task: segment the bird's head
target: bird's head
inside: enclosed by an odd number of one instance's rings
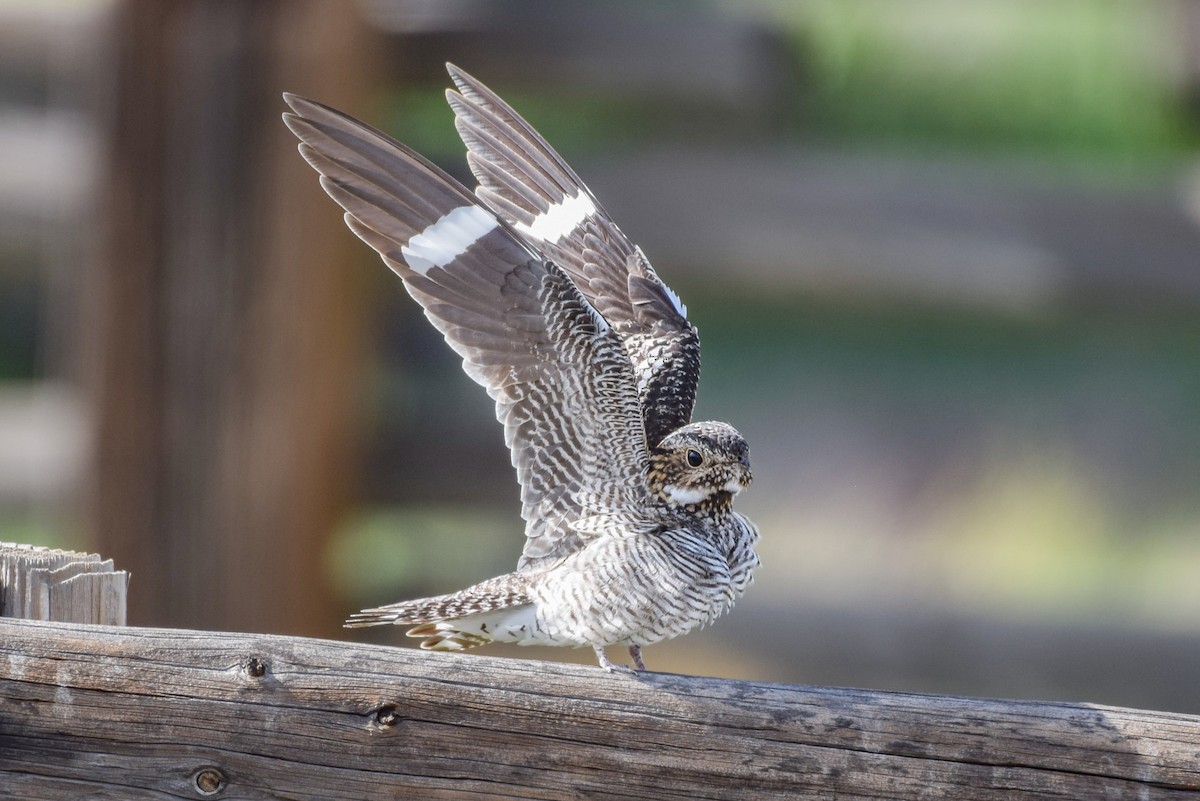
[[[683,507],[728,506],[735,495],[748,486],[752,479],[747,441],[731,426],[720,422],[700,422],[686,425],[669,434],[652,451],[650,482],[652,490],[669,505]]]

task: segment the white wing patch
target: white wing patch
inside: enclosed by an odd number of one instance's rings
[[[445,266],[461,255],[476,242],[499,225],[498,220],[480,206],[468,205],[452,210],[411,238],[400,250],[408,266],[422,275],[427,275],[432,268]]]
[[[546,211],[536,217],[530,226],[519,222],[514,227],[524,234],[545,242],[555,243],[571,233],[580,223],[597,210],[589,194],[579,190],[576,194],[550,206]]]

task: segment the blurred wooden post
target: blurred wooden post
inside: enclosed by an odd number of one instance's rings
[[[363,354],[354,249],[336,210],[322,198],[280,119],[282,91],[292,89],[355,110],[366,83],[369,43],[350,3],[126,0],[117,6],[113,23],[115,73],[97,265],[87,272],[84,377],[95,414],[94,453],[83,511],[93,544],[139,578],[128,612],[132,623],[320,635],[333,629],[341,613],[329,600],[322,568],[323,545],[345,509],[354,461],[355,393]]]
[[[0,616],[31,620],[110,625],[124,625],[126,617],[126,592],[129,578],[127,572],[114,570],[113,560],[101,560],[100,556],[17,544],[0,542]]]

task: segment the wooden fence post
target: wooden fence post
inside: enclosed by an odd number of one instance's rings
[[[103,560],[97,555],[0,542],[0,617],[47,621],[124,626],[126,619],[126,594],[129,577],[126,572],[115,570],[112,560]]]

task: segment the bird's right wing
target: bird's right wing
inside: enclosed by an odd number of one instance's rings
[[[686,307],[672,290],[663,283],[643,254],[616,225],[576,173],[530,124],[485,85],[453,65],[447,65],[458,91],[447,91],[448,100],[456,115],[456,126],[468,150],[468,162],[479,183],[477,194],[496,213],[567,271],[582,293],[623,336],[638,380],[649,444],[656,445],[664,436],[690,421],[699,378],[700,358],[698,333],[688,320]]]
[[[344,210],[348,227],[381,255],[463,361],[464,370],[493,397],[520,484],[527,538],[521,565],[526,568],[563,557],[609,523],[636,527],[637,521],[614,523],[645,507],[649,457],[632,368],[619,336],[559,268],[537,256],[517,234],[456,181],[404,145],[324,105],[292,95],[284,95],[292,110],[283,119],[300,141],[299,152],[320,175],[321,186]]]

